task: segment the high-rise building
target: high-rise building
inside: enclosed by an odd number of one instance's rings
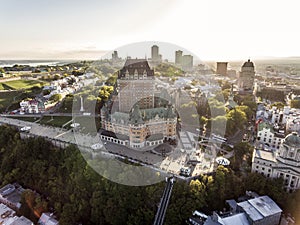
[[[112,54],[112,63],[115,65],[120,64],[122,61],[121,57],[118,56],[118,52],[116,51],[115,50]]]
[[[177,50],[176,52],[175,50],[175,64],[179,66],[184,70],[191,70],[193,67],[193,56],[191,55],[183,55],[183,52],[181,50]]]
[[[159,60],[160,56],[159,58],[159,47],[157,45],[153,45],[151,48],[151,58],[154,62],[155,61]]]
[[[244,63],[239,74],[238,82],[238,86],[240,90],[247,91],[253,91],[254,82],[255,72],[255,68],[253,62],[249,61],[251,60],[249,58],[248,61]]]
[[[225,76],[227,76],[227,66],[228,62],[217,62],[217,66],[216,73],[217,74]]]
[[[116,51],[115,50],[112,54],[112,59],[115,60],[119,58],[118,56],[118,52]]]
[[[175,50],[175,64],[177,65],[181,65],[182,61],[182,56],[183,52],[181,50],[177,50],[176,52]]]
[[[193,66],[193,56],[191,55],[184,55],[183,54],[182,59],[181,65],[183,70],[191,70]]]

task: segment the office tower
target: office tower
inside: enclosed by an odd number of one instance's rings
[[[227,66],[228,62],[217,62],[217,66],[216,73],[217,74],[225,76],[227,76]]]
[[[191,55],[183,55],[181,61],[181,65],[183,70],[187,70],[188,71],[192,69],[193,67],[193,56]]]
[[[181,50],[177,50],[176,52],[175,50],[175,64],[177,65],[181,65],[182,61],[182,56],[183,52]]]
[[[157,45],[153,45],[151,48],[151,58],[154,62],[155,61],[159,60],[160,56],[159,58],[159,47]]]

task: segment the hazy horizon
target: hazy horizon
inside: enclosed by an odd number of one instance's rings
[[[228,61],[251,58],[252,59],[276,57],[291,57],[300,56],[300,47],[298,43],[300,38],[300,32],[297,28],[300,17],[297,0],[279,1],[264,1],[254,0],[250,2],[231,0],[226,1],[218,0],[205,1],[191,0],[187,1],[171,0],[147,0],[143,1],[133,0],[129,1],[121,0],[104,1],[94,0],[81,1],[77,0],[71,1],[46,0],[42,1],[34,0],[19,1],[15,0],[0,0],[1,7],[0,22],[1,35],[0,40],[0,59],[88,59],[97,59],[107,52],[128,44],[144,41],[159,41],[172,43],[192,51],[199,58],[203,60]]]

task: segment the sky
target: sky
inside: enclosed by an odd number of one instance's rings
[[[202,60],[242,60],[250,58],[279,57],[287,57],[300,56],[300,31],[299,26],[300,16],[298,4],[298,0],[253,0],[249,1],[241,0],[109,0],[10,0],[0,0],[0,59],[98,59],[107,52],[135,42],[154,41],[171,43],[189,50]]]

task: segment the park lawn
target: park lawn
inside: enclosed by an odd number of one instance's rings
[[[49,125],[49,126],[62,127],[63,125],[71,120],[72,120],[72,116],[45,116],[40,120],[40,124]],[[53,121],[52,119],[53,117]]]
[[[33,98],[42,91],[42,86],[48,83],[40,82],[42,81],[22,80],[18,80],[18,81],[22,81],[20,84],[20,82],[16,83],[17,81],[11,81],[4,83],[0,83],[0,112],[2,112],[6,110],[7,109],[11,111],[12,110],[19,108],[19,102],[23,99],[28,98],[26,97]],[[27,86],[25,90],[24,89],[12,90],[12,87],[7,85],[7,83],[15,87],[20,87],[20,86],[23,81],[24,86],[26,84],[28,85]],[[8,91],[1,91],[1,86],[5,90],[10,90]],[[35,86],[40,88],[30,89],[30,88]],[[10,83],[15,82],[12,84]]]
[[[28,89],[34,87],[34,86],[41,87],[45,85],[45,83],[41,81],[35,80],[28,80],[23,79],[19,80],[14,80],[1,83],[0,90],[6,90],[13,89],[11,90]]]

